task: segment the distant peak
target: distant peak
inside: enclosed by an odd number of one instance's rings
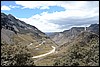
[[[4,18],[8,17],[7,16],[5,13],[1,13],[1,17]]]
[[[0,13],[4,15],[6,14],[4,13]]]
[[[5,15],[7,14],[4,13],[0,13]]]
[[[15,17],[13,15],[9,14],[8,15],[8,16],[13,17]]]
[[[100,24],[94,23],[96,24],[92,24],[88,27],[98,26]]]
[[[12,14],[8,14],[8,17],[11,19],[16,19]]]

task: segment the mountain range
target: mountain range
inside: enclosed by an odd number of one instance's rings
[[[5,13],[1,13],[1,65],[4,66],[99,66],[99,24],[92,24],[88,27],[72,27],[72,28],[68,30],[64,30],[63,32],[58,32],[46,33],[46,34],[41,31],[37,28],[36,27],[26,23],[26,22],[20,20],[15,18],[14,16],[10,14],[6,15]],[[48,54],[50,55],[47,55]],[[36,58],[37,57],[39,58]]]
[[[88,27],[73,27],[71,29],[63,31],[64,32],[58,32],[50,34],[49,36],[55,43],[59,45],[63,45],[64,43],[71,42],[71,40],[72,40],[80,33],[84,31],[92,32],[98,34],[99,36],[99,24],[92,24]],[[86,30],[84,29],[86,28]]]
[[[1,49],[1,56],[2,60],[1,58],[2,62],[1,65],[5,65],[3,66],[9,65],[7,66],[14,65],[19,65],[17,66],[21,65],[20,66],[25,64],[28,65],[34,65],[33,63],[31,64],[29,59],[22,59],[22,62],[19,63],[19,61],[15,60],[20,58],[18,57],[16,58],[17,55],[19,55],[23,54],[27,56],[25,57],[32,58],[30,57],[38,55],[43,54],[51,50],[53,48],[50,46],[56,46],[56,45],[46,34],[42,32],[37,28],[36,27],[26,23],[25,22],[15,18],[15,17],[10,14],[7,15],[3,13],[1,13],[1,46],[2,44]],[[29,61],[29,64],[28,62],[24,62],[23,64],[23,60]],[[11,60],[9,60],[9,57],[13,59]],[[27,55],[29,54],[30,56],[28,57]],[[24,57],[20,56],[22,58]]]
[[[50,66],[48,65],[57,66],[99,66],[99,24],[92,24],[88,27],[74,27],[68,30],[62,31],[64,32],[56,32],[49,35],[49,36],[58,46],[56,48],[56,53],[52,55],[51,54],[48,58],[48,56],[45,58],[41,60],[36,63],[38,66],[40,63],[40,67],[41,65],[45,66],[43,65],[47,66],[46,65]],[[51,63],[47,63],[45,62],[50,62],[48,61],[52,61]]]

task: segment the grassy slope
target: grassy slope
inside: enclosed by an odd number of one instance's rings
[[[21,53],[27,53],[27,52],[31,54],[31,56],[30,58],[34,56],[40,55],[48,52],[52,50],[52,46],[51,48],[52,45],[55,46],[57,45],[55,44],[49,39],[44,39],[46,38],[42,39],[37,39],[33,37],[28,34],[16,34],[18,35],[14,35],[13,39],[15,43],[14,45],[7,45],[9,44],[5,45],[6,44],[2,45],[2,50],[1,48],[2,52],[2,57],[5,56],[9,56],[7,57],[8,59],[10,54],[11,55],[15,56],[17,52],[18,53],[21,51],[26,51]],[[38,45],[43,41],[47,41],[46,42],[37,48],[35,47]],[[30,46],[27,46],[31,43],[34,43]],[[10,59],[8,62],[9,64]],[[34,60],[36,60],[36,59],[32,59]],[[3,54],[6,53],[8,54]],[[7,64],[6,62],[5,64]]]
[[[60,50],[59,48],[57,52],[59,53],[55,53],[45,57],[40,60],[36,62],[35,61],[35,65],[40,66],[98,66],[99,64],[99,36],[95,34],[88,32],[84,32],[80,33],[74,41],[70,43],[67,43],[60,47]]]
[[[74,42],[70,44],[68,50],[67,49],[65,53],[61,53],[63,54],[63,56],[55,60],[55,64],[53,65],[58,66],[98,66],[99,64],[99,36],[95,34],[87,32],[83,32],[85,33],[81,33],[75,41],[74,39]]]

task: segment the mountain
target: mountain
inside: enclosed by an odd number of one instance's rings
[[[25,22],[15,18],[13,15],[9,14],[7,15],[3,13],[1,13],[1,61],[2,61],[1,65],[4,66],[24,66],[22,65],[27,66],[34,66],[34,62],[32,58],[34,56],[35,56],[49,52],[51,49],[52,51],[52,46],[56,46],[55,47],[57,46],[46,34],[42,32],[37,28],[36,27],[26,23]]]
[[[57,48],[56,46],[56,51],[55,53],[48,56],[43,59],[38,60],[40,61],[35,62],[35,64],[41,66],[41,65],[44,66],[99,66],[99,35],[95,33],[88,31],[83,31],[81,32],[71,41],[64,44],[60,46],[60,44]]]
[[[91,24],[88,28],[87,26],[87,30],[91,32],[95,33],[99,35],[99,24]]]
[[[43,59],[42,59],[37,62],[35,62],[36,65],[51,66],[98,66],[99,64],[99,33],[98,35],[99,29],[99,24],[91,24],[90,26],[85,28],[86,27],[74,27],[68,30],[66,30],[62,32],[57,32],[53,33],[50,35],[49,35],[52,40],[58,45],[56,48],[56,52],[53,54],[48,56]],[[52,62],[49,62],[50,61]]]
[[[10,14],[8,15],[3,14],[5,13],[1,13],[1,33],[2,37],[1,35],[1,40],[3,40],[8,44],[13,44],[14,43],[13,40],[9,40],[16,34],[24,34],[22,35],[28,34],[32,36],[34,36],[34,37],[39,39],[40,37],[40,39],[44,37],[45,39],[46,35],[44,33],[39,30],[34,26],[24,23],[26,22],[20,21],[20,20],[15,18],[15,17]]]
[[[72,27],[71,29],[67,30],[66,30],[62,32],[46,33],[46,34],[42,32],[37,28],[36,27],[26,23],[26,22],[20,20],[14,17],[13,15],[9,14],[7,15],[3,13],[1,13],[1,65],[4,66],[99,66],[99,24],[92,24],[88,27]],[[40,56],[44,56],[45,57],[40,57]],[[47,55],[48,54],[50,55]],[[36,58],[37,57],[39,58]]]
[[[74,38],[76,38],[74,37],[80,33],[80,32],[84,31],[84,27],[74,27],[68,30],[66,30],[62,32],[58,32],[51,35],[50,36],[50,37],[53,41],[59,45],[63,45],[65,43],[69,42]]]
[[[50,37],[53,41],[59,45],[63,45],[65,43],[71,42],[78,34],[84,31],[85,31],[85,27],[72,27],[71,29],[67,30],[66,30],[62,32],[52,33],[54,34],[50,35]],[[92,24],[88,27],[86,27],[86,31],[89,31],[94,33],[99,34],[99,24]]]
[[[99,66],[99,35],[96,34],[91,32],[88,32],[84,31],[86,32],[82,32],[68,45],[69,44],[65,44],[61,47],[60,48],[59,52],[61,52],[57,55],[62,54],[62,56],[56,58],[54,64],[54,66]]]
[[[49,36],[53,34],[55,32],[45,32],[46,35]]]

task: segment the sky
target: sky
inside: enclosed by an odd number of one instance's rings
[[[6,14],[11,14],[15,17],[23,21],[36,27],[43,32],[61,32],[65,30],[67,30],[73,27],[78,27],[89,26],[91,24],[98,23],[99,25],[99,1],[1,1],[1,12],[5,13]]]

